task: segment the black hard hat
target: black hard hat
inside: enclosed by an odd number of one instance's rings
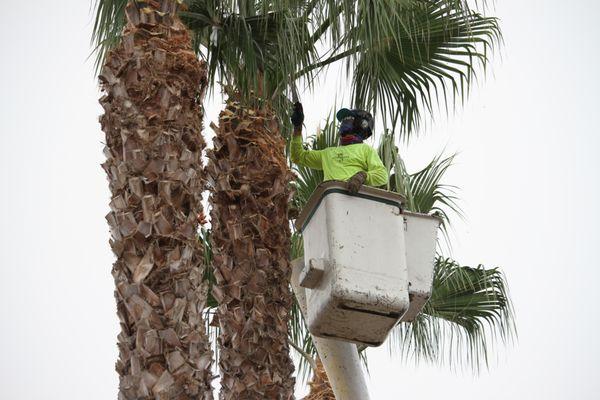
[[[355,120],[356,128],[359,129],[364,139],[368,138],[372,135],[374,127],[374,120],[372,116],[369,112],[363,110],[357,109],[353,109],[341,108],[336,114],[337,120],[341,122],[344,119],[348,117],[353,117]]]

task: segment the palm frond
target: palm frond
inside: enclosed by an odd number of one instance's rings
[[[449,234],[450,218],[449,211],[462,218],[463,214],[461,209],[457,202],[456,191],[458,187],[441,183],[443,177],[446,172],[453,162],[455,155],[444,158],[439,154],[425,167],[421,170],[409,176],[410,186],[410,198],[413,202],[409,204],[409,210],[417,212],[431,214],[440,217],[442,221],[440,228],[448,246],[450,246]]]
[[[185,23],[193,31],[195,51],[199,54],[206,54],[209,67],[209,76],[213,85],[217,78],[224,84],[234,87],[242,98],[252,93],[276,99],[278,94],[285,90],[293,74],[298,70],[311,63],[316,56],[316,49],[309,43],[310,34],[307,19],[301,14],[306,2],[298,1],[279,1],[273,2],[251,1],[209,1],[191,0],[187,11],[181,13]]]
[[[180,14],[192,33],[196,54],[207,59],[212,91],[217,81],[240,96],[249,98],[257,94],[270,100],[281,121],[286,121],[289,102],[285,95],[287,86],[300,78],[312,90],[318,68],[339,60],[345,60],[353,81],[352,85],[354,106],[368,109],[381,115],[385,123],[407,134],[417,129],[424,109],[431,113],[433,106],[441,101],[446,107],[458,97],[463,99],[474,76],[477,64],[486,65],[488,51],[501,39],[496,19],[484,17],[473,10],[469,2],[461,0],[394,0],[385,2],[369,0],[350,1],[316,0],[243,1],[239,0],[187,0]],[[124,10],[127,0],[95,0],[96,16],[92,38],[97,56],[96,65],[101,65],[104,55],[117,41],[125,22]],[[317,52],[316,41],[320,41],[322,52]]]
[[[514,322],[514,314],[504,275],[498,268],[485,269],[481,264],[476,268],[461,266],[453,260],[437,257],[435,265],[432,296],[417,319],[411,323],[401,323],[392,331],[391,339],[388,343],[390,352],[399,353],[403,358],[449,365],[453,367],[463,367],[468,366],[476,372],[482,365],[489,366],[490,356],[490,348],[498,341],[504,344],[508,343],[517,336]]]
[[[481,64],[485,68],[488,61],[488,50],[494,47],[500,39],[500,33],[496,18],[485,17],[477,13],[455,8],[454,4],[441,0],[411,2],[411,7],[382,9],[367,9],[360,13],[361,23],[349,32],[350,42],[361,50],[350,65],[355,66],[353,76],[353,97],[355,106],[379,112],[385,123],[398,130],[406,138],[419,127],[423,109],[431,116],[435,105],[441,104],[448,110],[450,105],[454,106],[457,99],[464,99],[474,79],[477,65]]]
[[[442,179],[453,162],[455,155],[443,158],[441,154],[437,156],[426,166],[416,173],[409,174],[396,146],[393,132],[385,132],[381,137],[378,152],[384,164],[388,169],[390,177],[387,189],[401,194],[407,199],[405,206],[410,211],[435,215],[442,219],[441,230],[447,245],[450,246],[449,235],[450,217],[451,213],[461,217],[463,216],[456,194],[458,187],[442,183]]]
[[[117,44],[126,21],[125,16],[125,10],[128,0],[95,0],[94,6],[95,12],[95,19],[93,27],[91,41],[96,57],[94,66],[97,74],[104,61],[104,59],[109,50]]]
[[[388,190],[402,194],[406,198],[409,205],[414,203],[411,190],[409,175],[406,169],[403,161],[399,154],[398,148],[396,144],[395,136],[393,132],[386,130],[380,137],[380,142],[377,150],[379,156],[387,170],[390,178],[386,188]]]
[[[322,68],[341,60],[345,60],[347,73],[353,77],[352,89],[354,106],[370,110],[381,115],[385,124],[389,124],[393,130],[398,130],[406,140],[419,126],[425,110],[431,117],[435,106],[441,104],[448,112],[450,103],[454,106],[457,99],[464,100],[475,77],[476,68],[481,65],[485,71],[489,53],[502,39],[497,19],[483,16],[476,10],[487,2],[471,2],[459,0],[407,0],[377,1],[370,0],[344,1],[322,0],[311,15],[313,34],[310,41],[320,40],[326,49],[316,62],[299,71],[296,76]]]
[[[315,31],[323,31],[323,40],[328,39],[335,41],[343,40],[345,29],[350,26],[355,26],[362,18],[361,14],[370,12],[381,15],[385,11],[392,10],[395,12],[402,12],[426,1],[422,0],[388,0],[384,2],[375,0],[312,0],[306,5],[307,13],[310,14],[316,27],[321,27],[322,24],[327,24],[327,29],[315,29]],[[488,1],[484,0],[440,0],[439,4],[450,7],[458,12],[466,13],[485,10]]]

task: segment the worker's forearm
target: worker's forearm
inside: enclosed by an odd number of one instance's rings
[[[371,186],[377,187],[382,186],[387,184],[389,179],[387,171],[383,168],[378,168],[367,172],[367,176],[366,183]]]

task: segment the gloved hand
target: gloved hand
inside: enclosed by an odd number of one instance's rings
[[[349,192],[353,194],[357,193],[360,188],[364,183],[366,180],[367,176],[366,172],[362,171],[355,173],[347,182],[347,185],[346,185]]]
[[[292,125],[296,128],[298,128],[302,126],[304,119],[303,108],[301,103],[297,101],[294,105],[293,112],[290,119],[291,119]]]

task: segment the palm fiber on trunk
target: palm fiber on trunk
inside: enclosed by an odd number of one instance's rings
[[[264,107],[248,108],[230,100],[219,116],[219,126],[215,127],[214,150],[209,152],[208,179],[212,192],[210,201],[215,274],[217,280],[212,292],[219,304],[217,313],[220,329],[219,345],[220,351],[221,389],[220,398],[227,400],[253,400],[278,399],[285,400],[293,398],[294,380],[292,375],[294,367],[289,353],[288,338],[288,316],[293,301],[289,285],[291,270],[289,263],[290,231],[287,213],[291,191],[289,183],[293,176],[287,165],[284,153],[285,145],[273,112]]]
[[[336,400],[334,393],[328,378],[323,364],[320,358],[317,358],[316,362],[317,368],[314,372],[311,381],[309,382],[310,390],[309,394],[302,400]]]
[[[205,332],[202,314],[207,294],[203,279],[204,270],[202,249],[197,238],[197,214],[202,210],[201,195],[204,185],[201,154],[205,144],[201,136],[202,113],[201,104],[207,84],[206,67],[194,55],[186,28],[177,17],[175,0],[150,1],[129,3],[126,10],[128,22],[119,44],[109,54],[99,79],[105,95],[100,100],[105,112],[100,120],[106,139],[104,168],[112,195],[111,210],[107,217],[111,232],[110,246],[117,257],[112,270],[116,288],[115,294],[121,331],[118,336],[119,358],[115,366],[120,378],[118,399],[123,400],[146,399],[213,399],[210,385],[212,356]]]

